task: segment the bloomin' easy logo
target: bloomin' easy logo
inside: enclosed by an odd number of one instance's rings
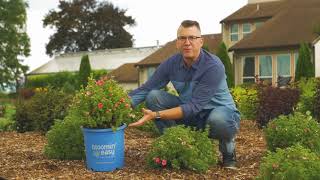
[[[115,153],[116,144],[99,145],[93,144],[92,145],[92,149],[91,147],[94,156],[96,157],[109,158],[114,157]]]

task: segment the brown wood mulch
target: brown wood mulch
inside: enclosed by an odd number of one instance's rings
[[[65,161],[48,159],[43,155],[43,149],[46,142],[45,136],[35,132],[20,133],[12,132],[0,132],[0,178],[11,179],[134,179],[195,179],[199,180],[204,179],[254,179],[258,174],[260,161],[266,151],[266,144],[263,135],[262,130],[258,129],[256,125],[253,121],[246,120],[242,120],[240,132],[237,137],[236,141],[238,166],[238,170],[231,170],[222,168],[218,166],[210,168],[206,173],[198,173],[186,170],[158,169],[152,169],[148,168],[144,158],[146,155],[154,138],[149,134],[133,128],[127,128],[125,133],[126,137],[125,162],[125,167],[120,170],[116,170],[112,172],[94,172],[90,171],[85,168],[85,162],[81,160]]]

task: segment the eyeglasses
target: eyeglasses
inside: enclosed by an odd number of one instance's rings
[[[197,39],[202,37],[196,36],[178,36],[177,39],[178,40],[182,42],[186,42],[186,41],[188,38],[189,42],[193,42]]]

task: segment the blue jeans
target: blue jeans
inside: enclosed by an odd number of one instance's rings
[[[164,129],[170,127],[181,124],[195,126],[198,128],[203,128],[207,125],[209,125],[209,137],[215,139],[219,139],[219,149],[223,156],[231,156],[235,151],[235,136],[239,129],[240,125],[240,117],[239,112],[229,108],[222,106],[211,110],[205,110],[199,113],[200,114],[193,119],[185,120],[184,119],[178,120],[155,120],[155,123],[160,132],[163,133]],[[153,90],[149,92],[146,98],[146,107],[153,111],[159,111],[176,107],[182,104],[181,100],[178,97],[161,90]],[[186,122],[192,122],[190,124],[186,124]],[[193,122],[197,122],[199,124],[192,123]],[[200,119],[204,119],[201,121]]]

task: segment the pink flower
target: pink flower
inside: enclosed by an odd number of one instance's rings
[[[102,103],[98,103],[98,108],[101,109],[103,108],[103,104]]]
[[[161,164],[163,165],[161,166],[166,166],[167,164],[167,160],[163,159]]]
[[[125,105],[126,108],[129,108],[130,106],[127,102]]]
[[[160,164],[161,162],[161,161],[159,157],[155,158],[154,159],[155,163]]]
[[[97,82],[96,80],[96,85],[101,86],[105,83],[104,82],[103,80],[98,80]]]

